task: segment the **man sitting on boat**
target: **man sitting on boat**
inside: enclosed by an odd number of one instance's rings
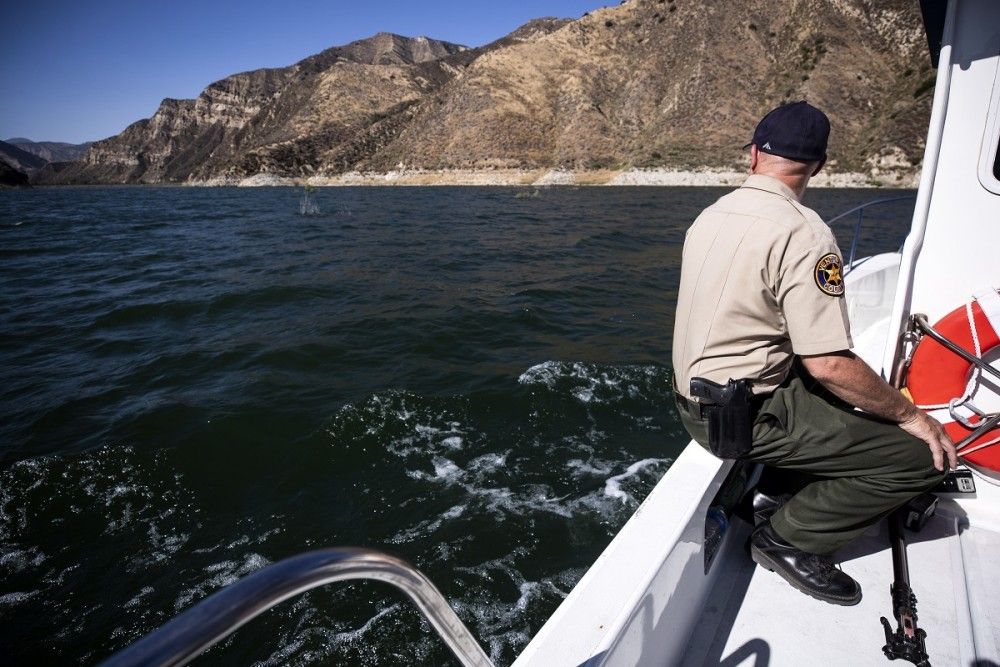
[[[683,424],[697,442],[725,458],[742,458],[807,475],[811,481],[784,502],[758,506],[758,524],[751,537],[752,558],[805,593],[834,604],[851,605],[861,601],[860,585],[833,565],[828,556],[914,496],[938,484],[945,468],[957,465],[954,445],[939,423],[911,404],[852,352],[840,253],[831,230],[816,213],[800,203],[809,181],[825,164],[830,125],[825,113],[803,101],[779,106],[759,121],[750,144],[750,175],[741,187],[704,210],[686,234],[673,340],[673,360],[678,403]]]

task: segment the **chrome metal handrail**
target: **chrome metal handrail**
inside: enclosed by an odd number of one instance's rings
[[[850,249],[848,261],[844,268],[848,270],[853,268],[856,251],[860,235],[863,219],[864,210],[871,206],[905,200],[915,200],[915,195],[904,196],[885,198],[870,201],[841,213],[826,222],[830,225],[856,212],[858,213],[858,219],[855,225],[854,234]]]
[[[417,569],[403,560],[372,550],[349,548],[330,548],[306,553],[286,559],[262,569],[215,593],[147,636],[106,660],[101,667],[163,667],[184,665],[208,648],[231,634],[242,625],[285,600],[312,589],[333,582],[360,579],[373,579],[394,585],[406,593],[465,667],[494,667],[492,662],[437,588]]]

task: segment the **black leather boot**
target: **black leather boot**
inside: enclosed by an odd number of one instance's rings
[[[751,555],[754,561],[766,569],[777,573],[796,589],[817,599],[834,604],[848,606],[857,604],[862,599],[862,592],[859,584],[851,577],[835,567],[828,558],[800,550],[782,540],[772,528],[768,520],[753,530],[750,540],[751,546]]]
[[[754,492],[753,501],[754,527],[759,526],[763,523],[769,521],[772,515],[786,502],[791,498],[791,494],[786,493],[780,494],[772,494],[761,492],[759,489]]]

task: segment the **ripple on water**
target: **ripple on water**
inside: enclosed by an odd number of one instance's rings
[[[233,579],[307,549],[349,544],[387,549],[413,561],[438,585],[500,666],[512,662],[688,441],[672,409],[669,343],[681,244],[694,214],[724,191],[704,188],[592,189],[550,188],[520,200],[516,188],[323,189],[313,194],[323,216],[298,216],[301,193],[292,188],[150,188],[41,188],[3,193],[0,308],[8,336],[0,347],[0,640],[6,664],[94,664]],[[405,599],[378,585],[351,584],[312,591],[276,608],[212,651],[211,662],[222,665],[441,664],[451,659]],[[905,234],[908,210],[898,227],[882,217],[862,239],[895,251]],[[850,208],[868,193],[818,191],[809,201],[827,214]]]
[[[478,393],[439,397],[400,391],[377,392],[337,410],[325,428],[321,442],[338,453],[340,465],[382,470],[381,481],[373,477],[365,493],[402,489],[399,498],[389,497],[387,505],[401,508],[394,519],[384,523],[381,544],[417,555],[416,561],[440,584],[500,664],[519,651],[586,568],[579,565],[552,569],[545,565],[543,534],[561,531],[570,542],[589,543],[594,533],[607,535],[624,521],[670,462],[669,456],[637,459],[615,443],[616,434],[635,429],[628,419],[609,420],[603,412],[610,406],[613,414],[637,412],[638,402],[655,394],[659,368],[547,363],[524,371],[513,394]],[[58,635],[65,641],[103,626],[108,646],[122,646],[200,599],[290,553],[272,548],[287,535],[287,525],[207,541],[203,523],[208,518],[194,488],[176,468],[176,455],[148,454],[126,445],[110,445],[83,454],[22,460],[0,474],[0,568],[27,581],[44,581],[42,588],[0,591],[0,609],[17,609],[39,604],[64,622]],[[257,664],[335,660],[379,664],[377,655],[395,635],[407,637],[406,660],[436,660],[441,647],[425,638],[411,608],[380,592],[361,606],[345,592],[332,604],[306,597],[277,619],[275,645],[282,646]],[[152,586],[139,579],[106,592],[120,601],[112,626],[99,611],[80,612],[71,601],[81,582],[110,565],[164,582]],[[45,539],[50,527],[72,524],[85,542],[105,542],[109,548],[78,562],[59,548],[60,539]],[[593,387],[597,400],[580,401],[575,387]],[[584,418],[566,421],[567,410],[579,410]],[[119,552],[122,543],[132,544],[129,554]]]

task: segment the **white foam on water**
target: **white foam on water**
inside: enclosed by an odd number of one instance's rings
[[[209,547],[202,547],[190,550],[192,554],[197,554],[213,553],[221,551],[230,551],[247,547],[251,545],[259,545],[263,544],[272,537],[285,531],[283,527],[279,526],[265,531],[256,531],[252,530],[237,537],[235,539],[227,538]],[[275,520],[279,520],[284,519],[280,514],[270,517]],[[248,523],[253,527],[252,522],[247,521],[241,523]]]
[[[493,486],[488,483],[489,475],[506,466],[506,454],[485,454],[472,461],[465,469],[449,458],[433,457],[433,474],[422,470],[408,470],[407,474],[411,479],[443,485],[447,488],[460,488],[476,506],[478,511],[500,516],[522,516],[538,513],[552,514],[566,518],[580,518],[587,515],[606,521],[619,515],[624,506],[638,505],[638,500],[623,488],[623,484],[657,466],[669,464],[670,460],[662,458],[648,458],[633,463],[623,472],[606,479],[602,488],[593,489],[580,495],[570,494],[558,495],[546,484],[525,484],[516,490],[506,486]],[[595,462],[600,468],[574,458],[567,466],[577,478],[605,475],[613,470],[612,464],[599,461]]]
[[[32,590],[34,591],[20,592],[14,592],[0,595],[0,607],[9,606],[14,606],[24,602],[38,595],[42,591],[38,590]]]
[[[144,586],[136,595],[123,605],[126,608],[133,608],[140,604],[145,597],[154,592],[154,588],[150,586]]]
[[[179,612],[188,607],[194,602],[205,597],[211,592],[229,585],[243,577],[270,564],[269,560],[257,553],[247,553],[242,560],[228,560],[211,564],[203,568],[203,572],[212,576],[184,590],[175,600],[174,605],[175,612]]]
[[[40,486],[43,480],[38,471],[42,468],[37,460],[22,460],[12,465],[6,473],[0,475],[0,540],[11,540],[14,533],[25,530],[28,524],[28,515],[27,508],[14,493],[12,479],[28,475],[33,481],[22,491],[22,495],[31,492]]]
[[[649,458],[634,463],[629,466],[624,473],[608,478],[605,483],[604,494],[610,498],[618,499],[623,503],[635,502],[634,497],[630,494],[623,490],[621,486],[622,482],[636,476],[649,467],[662,464],[668,463],[670,459],[656,458]]]
[[[493,473],[505,468],[507,465],[507,458],[511,452],[509,450],[502,453],[488,453],[477,457],[468,463],[469,470],[483,475]]]
[[[435,476],[443,480],[448,483],[453,483],[459,479],[463,474],[462,469],[457,466],[453,461],[442,457],[435,457],[433,463]]]
[[[460,504],[450,508],[434,519],[422,521],[415,526],[398,532],[388,540],[390,543],[397,544],[413,541],[417,539],[431,534],[438,530],[444,523],[458,518],[462,516],[468,506]]]
[[[334,645],[346,642],[352,642],[363,638],[381,618],[400,609],[400,605],[396,604],[379,611],[359,628],[352,630],[335,634],[332,638]]]
[[[519,547],[503,557],[486,561],[474,567],[457,567],[456,570],[470,574],[488,584],[495,586],[497,582],[509,581],[509,586],[519,595],[513,604],[478,597],[454,600],[453,605],[462,618],[472,618],[471,630],[484,640],[492,659],[499,663],[502,655],[519,653],[529,641],[535,629],[529,623],[541,608],[547,610],[563,599],[584,574],[586,568],[570,568],[536,581],[527,579],[512,563],[531,556],[526,549]]]
[[[659,431],[663,428],[656,422],[656,418],[652,416],[637,416],[627,415],[632,422],[646,430],[651,431]]]
[[[175,533],[162,535],[156,523],[151,523],[147,532],[148,539],[152,550],[148,557],[141,559],[144,563],[162,562],[168,560],[177,552],[181,550],[191,537],[190,533]]]
[[[428,453],[437,454],[461,450],[469,444],[469,434],[455,414],[447,409],[425,405],[428,399],[405,392],[392,390],[387,392],[371,395],[359,403],[343,405],[333,419],[333,423],[326,431],[336,443],[343,438],[341,427],[353,428],[361,427],[366,438],[371,437],[370,446],[390,453],[402,459]]]
[[[523,504],[509,488],[499,488],[481,487],[472,482],[468,471],[460,467],[451,460],[443,457],[435,457],[432,462],[435,474],[432,475],[420,470],[408,470],[406,474],[413,479],[441,483],[447,486],[457,486],[464,490],[468,495],[484,499],[487,509],[517,513],[519,505]]]
[[[612,529],[625,521],[668,463],[668,459],[632,457],[607,433],[656,427],[653,409],[669,391],[669,371],[659,366],[615,366],[551,361],[528,368],[517,380],[524,386],[547,388],[565,400],[581,405],[569,424],[544,393],[530,392],[524,411],[525,429],[515,428],[513,443],[504,430],[498,438],[491,418],[480,428],[479,409],[471,400],[427,398],[401,392],[386,392],[340,411],[329,433],[340,440],[347,434],[372,433],[362,444],[391,466],[396,458],[400,469],[413,484],[412,502],[431,505],[393,528],[387,542],[428,554],[424,563],[449,573],[464,572],[463,595],[454,596],[453,604],[496,661],[506,662],[524,647],[537,629],[538,620],[558,604],[586,570],[582,566],[556,574],[538,568],[541,556],[530,536],[514,551],[490,562],[465,568],[481,539],[480,527],[502,522],[506,526],[565,524],[571,530]],[[312,635],[287,661],[300,662],[305,653],[318,656],[317,635]],[[357,646],[332,654],[342,660],[365,663]],[[411,624],[401,617],[374,630]],[[530,580],[518,570],[522,561],[531,569]],[[586,411],[586,421],[579,422],[579,410]],[[428,655],[439,655],[439,646]]]
[[[518,383],[527,385],[536,384],[542,384],[552,387],[557,379],[566,374],[564,370],[567,366],[564,362],[550,361],[546,361],[531,367],[520,375],[518,379]]]
[[[162,467],[160,457],[138,457],[130,446],[111,444],[76,455],[43,456],[20,461],[0,472],[0,564],[5,572],[31,578],[38,590],[12,594],[4,600],[7,605],[30,600],[25,608],[37,614],[42,610],[60,620],[51,640],[78,642],[91,618],[102,613],[99,604],[81,606],[74,599],[85,559],[68,560],[74,551],[68,549],[46,554],[31,542],[33,535],[70,531],[78,522],[96,526],[98,540],[114,542],[126,535],[137,538],[132,547],[113,564],[126,577],[145,570],[148,565],[169,559],[182,549],[190,536],[175,527],[189,525],[190,507],[179,474]],[[141,607],[130,612],[126,635],[132,636],[137,621],[147,617]]]
[[[527,645],[531,638],[529,631],[523,630],[513,630],[492,635],[487,638],[487,643],[491,659],[496,663],[500,663],[500,657],[505,651],[509,651],[513,653],[518,653]]]
[[[281,641],[282,647],[267,658],[254,664],[259,667],[283,666],[290,664],[328,664],[331,657],[343,646],[367,641],[366,637],[379,623],[384,617],[397,613],[402,609],[402,604],[394,603],[379,610],[358,628],[344,631],[339,631],[323,627],[309,627],[297,632],[295,636]],[[322,650],[304,650],[309,643],[321,645]]]
[[[593,476],[603,476],[609,474],[613,469],[613,465],[609,462],[593,459],[585,462],[581,459],[572,459],[566,462],[566,467],[570,469],[574,477]]]
[[[51,586],[61,586],[65,581],[67,576],[71,573],[80,568],[80,564],[76,563],[67,567],[62,570],[57,572],[54,570],[49,571],[42,579],[43,582]]]
[[[456,518],[460,516],[465,512],[466,506],[462,505],[456,505],[451,508],[445,512],[441,515],[442,519],[447,520]]]
[[[532,601],[541,598],[546,590],[554,592],[564,598],[569,593],[559,590],[549,579],[541,582],[531,582],[527,581],[523,582],[519,585],[520,596],[513,606],[513,612],[524,612]]]
[[[45,555],[41,550],[36,547],[32,547],[24,549],[16,547],[10,551],[4,553],[0,553],[0,567],[8,568],[15,573],[40,566],[46,559]]]
[[[579,402],[585,404],[603,404],[616,402],[625,398],[636,399],[648,398],[669,391],[669,371],[663,367],[652,365],[603,365],[579,362],[546,361],[529,368],[519,376],[518,383],[529,386],[538,385],[554,390],[562,389]]]

